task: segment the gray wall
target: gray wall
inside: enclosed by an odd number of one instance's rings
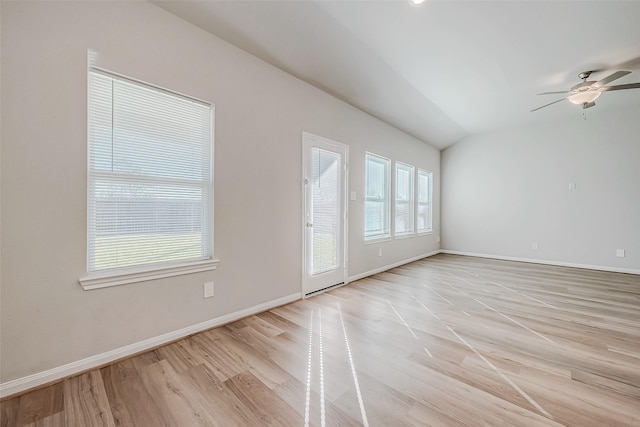
[[[6,382],[300,292],[302,235],[301,214],[301,135],[304,130],[350,145],[350,190],[356,191],[359,199],[349,205],[349,275],[355,275],[439,249],[436,237],[439,227],[439,151],[316,89],[146,2],[2,2],[2,219],[1,348],[0,381]],[[215,256],[221,260],[218,270],[84,292],[77,281],[86,271],[86,89],[88,48],[98,51],[98,66],[215,103],[216,116],[215,145]],[[370,151],[435,172],[434,234],[371,245],[363,243],[363,152]],[[216,281],[216,297],[204,300],[202,296],[202,283],[211,280]],[[383,257],[378,257],[378,247],[383,247]]]
[[[579,107],[572,119],[466,138],[442,152],[442,248],[447,250],[630,270],[640,271],[640,106],[609,112],[596,108],[586,111],[586,122]],[[626,249],[626,258],[616,258],[616,249]],[[532,250],[532,243],[538,243],[538,250]],[[570,183],[575,183],[575,189],[570,189]]]

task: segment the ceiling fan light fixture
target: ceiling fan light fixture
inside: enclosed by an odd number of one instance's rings
[[[596,105],[595,100],[604,92],[632,89],[640,89],[640,82],[615,85],[612,86],[608,84],[627,75],[632,71],[617,71],[597,81],[590,81],[586,80],[592,75],[593,71],[584,71],[577,76],[583,81],[573,86],[567,91],[557,91],[540,93],[537,95],[568,94],[566,98],[562,98],[537,108],[532,109],[531,112],[537,111],[541,109],[560,102],[566,99],[576,105],[581,105],[583,109],[591,108]]]
[[[568,100],[572,103],[578,105],[582,105],[586,103],[591,103],[595,101],[599,97],[602,92],[595,90],[593,91],[585,91],[576,93],[568,97]]]

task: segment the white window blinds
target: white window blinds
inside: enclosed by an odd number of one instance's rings
[[[212,147],[212,106],[196,100],[97,70],[91,69],[89,73],[88,98],[88,272],[137,267],[147,267],[208,259],[212,257],[213,222]]]
[[[313,251],[312,274],[315,275],[338,268],[338,256],[340,236],[340,216],[342,209],[340,197],[342,193],[340,186],[342,181],[341,154],[313,147],[312,152],[312,175],[311,179],[312,191],[312,233]]]
[[[365,155],[365,240],[372,239],[390,237],[390,160],[367,152]]]
[[[412,166],[397,162],[396,165],[396,183],[395,206],[395,235],[412,233],[414,229],[413,220],[414,199],[413,180],[414,168]]]

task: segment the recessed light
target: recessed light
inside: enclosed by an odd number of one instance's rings
[[[409,0],[409,3],[412,5],[417,6],[422,4],[426,1],[424,0]]]

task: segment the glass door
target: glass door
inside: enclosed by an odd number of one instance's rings
[[[307,295],[344,282],[345,278],[345,268],[346,166],[347,146],[314,135],[303,133],[304,162],[303,167],[304,198],[305,202],[303,227],[304,243],[304,264],[303,293]]]

